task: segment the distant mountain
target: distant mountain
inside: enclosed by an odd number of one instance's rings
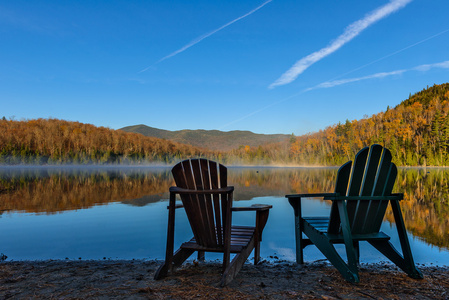
[[[233,131],[225,132],[217,130],[191,130],[169,131],[155,128],[140,124],[119,129],[128,132],[139,133],[145,136],[151,137],[155,137],[180,143],[187,144],[197,147],[206,148],[212,150],[219,150],[226,151],[239,148],[241,146],[247,145],[251,147],[255,147],[266,144],[281,142],[290,138],[290,135],[282,134],[258,134],[248,131]]]

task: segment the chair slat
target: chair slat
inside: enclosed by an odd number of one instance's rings
[[[390,170],[392,157],[391,153],[388,149],[384,148],[382,155],[381,162],[379,165],[379,170],[378,170],[375,184],[373,192],[373,196],[385,196],[384,192]],[[374,221],[378,218],[382,219],[382,217],[378,217],[379,211],[382,201],[370,201],[367,211],[366,217],[366,221],[364,227],[364,231],[367,233],[375,232],[380,229],[375,226],[380,222]],[[383,216],[385,211],[380,214]],[[387,204],[388,204],[388,201],[383,201]]]
[[[193,178],[191,172],[190,161],[185,161],[176,165],[172,169],[172,174],[174,178],[175,182],[178,187],[187,189],[193,187]],[[193,216],[195,214],[195,210],[192,206],[191,195],[182,195],[181,198],[189,220],[189,222],[194,222],[190,224],[194,224],[195,224],[196,220]],[[193,232],[196,239],[197,237],[196,232]],[[195,225],[192,227],[196,227]]]
[[[199,236],[201,244],[209,246],[212,246],[212,238],[209,233],[207,218],[207,213],[205,201],[205,195],[204,194],[200,195],[192,196],[192,203],[195,208],[196,206],[196,217],[197,221],[195,230],[196,230]],[[202,178],[201,170],[200,161],[195,159],[196,160],[190,160],[195,190],[204,190],[204,186]],[[201,211],[203,213],[197,213]]]
[[[372,145],[370,148],[369,155],[366,164],[360,191],[360,196],[373,196],[374,185],[378,171],[379,161],[382,156],[383,147],[379,145]],[[358,201],[356,208],[354,212],[354,217],[352,223],[352,233],[362,233],[365,228],[365,224],[368,208],[371,202],[365,201]]]
[[[222,216],[222,212],[220,204],[220,199],[221,195],[215,194],[213,196],[213,202],[215,217],[215,225],[217,229],[217,232],[221,232],[220,233],[217,237],[217,242],[219,245],[223,245],[224,240],[223,239],[223,222],[221,216]],[[212,188],[214,189],[218,189],[219,184],[218,183],[218,170],[217,172],[218,167],[217,163],[213,161],[209,161],[209,165],[210,183]]]
[[[219,198],[220,200],[220,195],[214,193],[213,198],[213,204],[215,216],[215,222],[217,230],[217,232],[221,232],[220,233],[217,238],[217,242],[219,245],[223,245],[222,219],[221,218],[222,213]],[[217,168],[218,168],[217,163],[213,161],[209,161],[210,182],[212,190],[213,189],[218,189],[219,187],[218,175]]]
[[[186,184],[185,188],[188,189],[196,190],[195,181],[190,160],[186,160],[181,163],[184,172],[185,180],[185,184]]]
[[[386,195],[384,189],[385,191],[385,186],[390,169],[392,158],[391,152],[388,149],[384,148],[382,160],[379,169],[374,189],[373,195],[377,195],[382,196]]]
[[[215,221],[214,211],[212,203],[210,194],[205,194],[203,199],[204,203],[205,209],[203,216],[205,219],[205,225],[208,231],[207,233],[209,242],[211,246],[217,246],[217,239],[215,229],[216,228]],[[200,159],[201,174],[203,186],[203,189],[208,190],[206,189],[211,189],[210,176],[209,165],[208,160],[204,159]]]
[[[363,175],[365,170],[366,162],[368,155],[369,151],[369,147],[365,147],[356,154],[353,164],[353,166],[347,195],[350,196],[356,196],[360,195],[360,191],[361,183],[363,179]]]
[[[365,170],[362,183],[360,195],[365,196],[373,195],[373,190],[379,164],[382,154],[383,147],[379,145],[373,145],[370,149],[369,156]]]
[[[222,188],[227,187],[227,168],[224,166],[220,164],[219,165],[219,178],[220,186],[218,187]],[[221,206],[222,216],[222,224],[224,229],[226,225],[226,220],[228,219],[227,212],[227,207],[230,206],[232,207],[232,203],[228,203],[226,202],[230,200],[223,201],[223,198],[221,202],[222,208]],[[223,197],[223,196],[224,195],[220,196]]]
[[[341,195],[346,195],[351,171],[352,161],[349,161],[340,167],[337,173],[337,176],[335,188],[335,192]],[[329,233],[338,233],[340,230],[340,217],[338,211],[337,202],[332,202],[331,210],[328,231],[329,229]]]
[[[356,154],[353,164],[348,190],[347,196],[359,196],[360,194],[363,177],[365,170],[366,162],[368,155],[369,151],[369,147],[365,147]],[[354,219],[354,215],[358,205],[358,201],[347,201],[347,210],[348,214],[349,224],[352,224]]]
[[[198,199],[197,195],[182,195],[181,198],[190,224],[195,238],[201,243],[204,243],[203,235],[201,231],[203,224],[202,219],[199,213],[200,209],[199,204],[197,200]],[[194,174],[192,170],[191,162],[190,160],[186,160],[180,163],[181,167],[182,167],[184,180],[184,186],[180,187],[193,190],[196,190],[196,186],[195,181]],[[175,174],[172,169],[172,173],[175,179],[175,183],[177,180]]]
[[[220,188],[227,187],[227,168],[224,166],[220,164],[219,165],[220,187]]]
[[[384,186],[384,190],[382,191],[383,195],[390,195],[392,192],[397,175],[397,168],[395,164],[391,162],[387,178],[386,183]],[[382,201],[379,205],[373,226],[373,230],[376,231],[380,230],[381,225],[388,205],[389,201]]]

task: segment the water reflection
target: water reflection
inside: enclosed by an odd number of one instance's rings
[[[30,213],[54,213],[69,210],[73,210],[105,204],[112,202],[127,202],[131,204],[140,206],[159,201],[168,197],[168,189],[172,184],[168,168],[124,168],[86,167],[58,168],[0,168],[0,211],[18,211]]]
[[[174,184],[168,168],[113,168],[101,167],[43,168],[24,168],[10,167],[0,169],[0,212],[15,211],[31,213],[54,213],[69,210],[74,210],[114,202],[122,202],[130,205],[143,206],[149,203],[157,202],[168,198],[168,188]],[[252,199],[256,197],[273,196],[283,196],[288,193],[303,192],[316,192],[332,190],[336,172],[334,168],[316,168],[312,169],[304,168],[229,168],[228,183],[236,187],[234,197],[236,201]]]
[[[407,230],[413,233],[413,235],[425,241],[430,244],[443,248],[449,248],[449,169],[443,168],[426,169],[420,168],[403,168],[399,170],[398,179],[395,190],[399,192],[405,193],[405,201],[401,201],[401,205]],[[393,215],[390,209],[386,216],[387,220],[392,222]]]
[[[48,168],[40,167],[36,168],[2,167],[0,171],[0,215],[16,213],[53,214],[60,212],[89,208],[114,202],[136,207],[140,207],[168,199],[168,189],[173,183],[169,168],[81,167],[62,168],[58,167]],[[424,169],[404,168],[399,171],[395,192],[405,192],[405,199],[402,204],[406,228],[418,238],[432,245],[445,249],[449,249],[449,169]],[[229,168],[228,182],[236,187],[234,198],[238,201],[270,196],[282,198],[285,194],[298,193],[329,192],[333,190],[337,168]],[[390,210],[386,216],[387,221],[393,223],[393,216]]]

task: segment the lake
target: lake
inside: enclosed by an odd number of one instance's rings
[[[62,167],[34,167],[15,166],[0,168],[0,253],[6,255],[8,260],[83,259],[164,259],[168,213],[167,208],[169,195],[168,190],[173,183],[169,167],[80,166]],[[228,172],[228,185],[235,185],[234,206],[247,206],[257,203],[273,205],[263,238],[261,253],[262,259],[295,261],[294,222],[293,210],[284,195],[295,193],[332,192],[338,168],[313,168],[229,167]],[[415,262],[420,264],[449,265],[449,169],[437,168],[400,168],[394,192],[405,192],[405,199],[401,204]],[[192,237],[186,216],[181,209],[176,212],[175,248]],[[317,199],[305,199],[303,203],[303,215],[329,215],[330,203]],[[366,243],[361,243],[361,262],[379,262],[387,260]],[[382,230],[392,236],[392,243],[400,249],[391,211],[387,211]],[[255,219],[254,212],[237,212],[233,214],[233,224],[252,225]],[[305,248],[305,261],[325,259],[314,246]],[[217,259],[222,256],[216,254],[206,254],[206,259]]]

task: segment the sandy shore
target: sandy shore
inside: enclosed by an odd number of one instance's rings
[[[64,299],[114,299],[191,299],[195,298],[222,299],[374,299],[449,299],[449,267],[439,267],[419,266],[425,277],[421,280],[413,280],[392,265],[385,263],[362,265],[360,269],[361,283],[353,284],[344,281],[336,270],[325,262],[308,263],[302,266],[289,262],[269,263],[265,261],[256,266],[246,263],[235,280],[228,286],[223,288],[219,287],[221,264],[216,262],[196,263],[186,263],[172,275],[157,282],[152,278],[160,262],[143,260],[125,261],[51,261],[36,261],[0,262],[0,299],[47,299],[51,298]]]

